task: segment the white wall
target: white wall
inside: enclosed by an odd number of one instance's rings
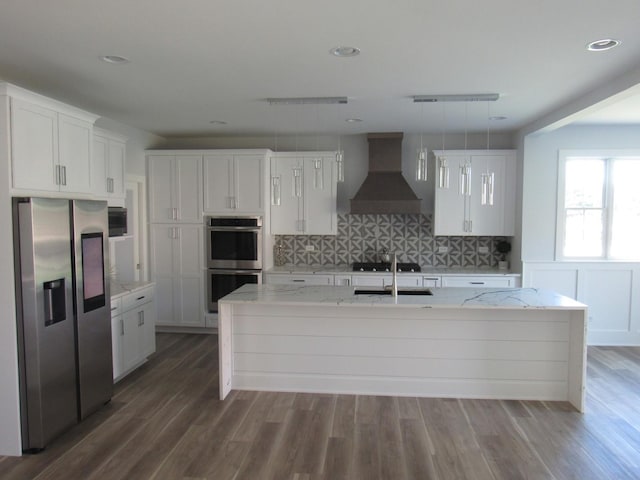
[[[0,95],[0,223],[4,228],[0,229],[0,260],[0,395],[0,455],[21,455],[20,432],[19,391],[18,377],[16,315],[14,286],[11,196],[9,192],[10,179],[9,144],[8,136],[9,114],[8,98]]]
[[[280,151],[338,150],[338,135],[334,136],[285,136],[241,137],[167,138],[162,148],[185,149],[228,148],[267,148]],[[340,143],[345,155],[345,182],[338,185],[337,196],[337,208],[339,213],[349,212],[350,208],[349,200],[355,195],[367,174],[368,166],[368,143],[365,134],[340,136]],[[405,134],[402,146],[402,167],[404,175],[418,197],[422,199],[422,213],[432,213],[434,192],[432,182],[424,184],[415,181],[415,161],[420,143],[420,134]],[[490,136],[490,147],[494,149],[514,149],[513,134],[495,133]],[[467,140],[467,149],[483,149],[487,146],[486,132],[475,134],[469,134]],[[429,151],[442,149],[442,135],[437,133],[423,135],[423,144]],[[446,134],[445,141],[445,149],[463,149],[465,145],[463,134]],[[430,179],[435,175],[435,162],[433,154],[429,154],[429,171]]]
[[[558,150],[563,149],[621,149],[640,148],[640,126],[567,126],[551,132],[527,136],[524,141],[522,204],[522,261],[553,261],[555,252],[556,204],[558,164]]]

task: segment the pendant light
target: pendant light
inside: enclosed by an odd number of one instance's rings
[[[492,206],[494,205],[494,195],[495,173],[490,171],[487,165],[487,171],[481,174],[481,205]],[[487,101],[487,132],[486,149],[490,150],[490,105]]]
[[[344,178],[344,152],[341,147],[341,136],[342,135],[338,134],[338,148],[336,152],[337,181],[339,183],[343,183],[345,179]]]
[[[419,181],[424,182],[428,181],[427,164],[427,150],[424,146],[423,141],[423,132],[421,129],[420,140],[420,147],[418,153],[416,165],[416,180]],[[421,127],[423,127],[424,121],[424,104],[425,103],[421,102]]]
[[[281,178],[279,175],[275,175],[273,171],[271,173],[271,206],[281,206]],[[274,135],[274,148],[275,154],[277,157],[278,149],[278,141],[277,126]]]
[[[446,124],[446,120],[445,103],[442,103],[442,155],[437,159],[438,175],[438,188],[443,189],[449,189],[449,169],[448,162],[445,156],[445,142]]]

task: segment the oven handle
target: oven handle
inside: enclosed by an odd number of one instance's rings
[[[239,270],[235,269],[231,270],[219,269],[208,269],[208,274],[223,274],[227,275],[232,274],[242,275],[253,274],[257,276],[262,274],[262,270]]]
[[[208,232],[209,231],[251,231],[260,232],[262,229],[262,227],[244,227],[240,226],[232,227],[210,227],[211,226],[207,227]]]

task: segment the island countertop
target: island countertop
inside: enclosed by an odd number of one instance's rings
[[[261,285],[247,284],[219,300],[220,302],[231,303],[244,303],[273,305],[294,304],[316,306],[347,306],[351,307],[364,306],[426,308],[470,308],[509,309],[547,309],[552,310],[575,309],[587,309],[586,305],[552,291],[532,288],[509,288],[505,289],[489,288],[431,288],[433,295],[398,295],[397,299],[389,295],[375,294],[355,295],[354,290],[358,287],[346,286],[301,286],[265,284]]]

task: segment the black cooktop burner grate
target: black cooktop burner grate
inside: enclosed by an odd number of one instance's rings
[[[352,266],[352,271],[371,272],[387,272],[391,271],[391,263],[385,262],[354,262]],[[421,270],[420,266],[416,263],[400,263],[400,261],[397,265],[397,272],[420,272]]]

